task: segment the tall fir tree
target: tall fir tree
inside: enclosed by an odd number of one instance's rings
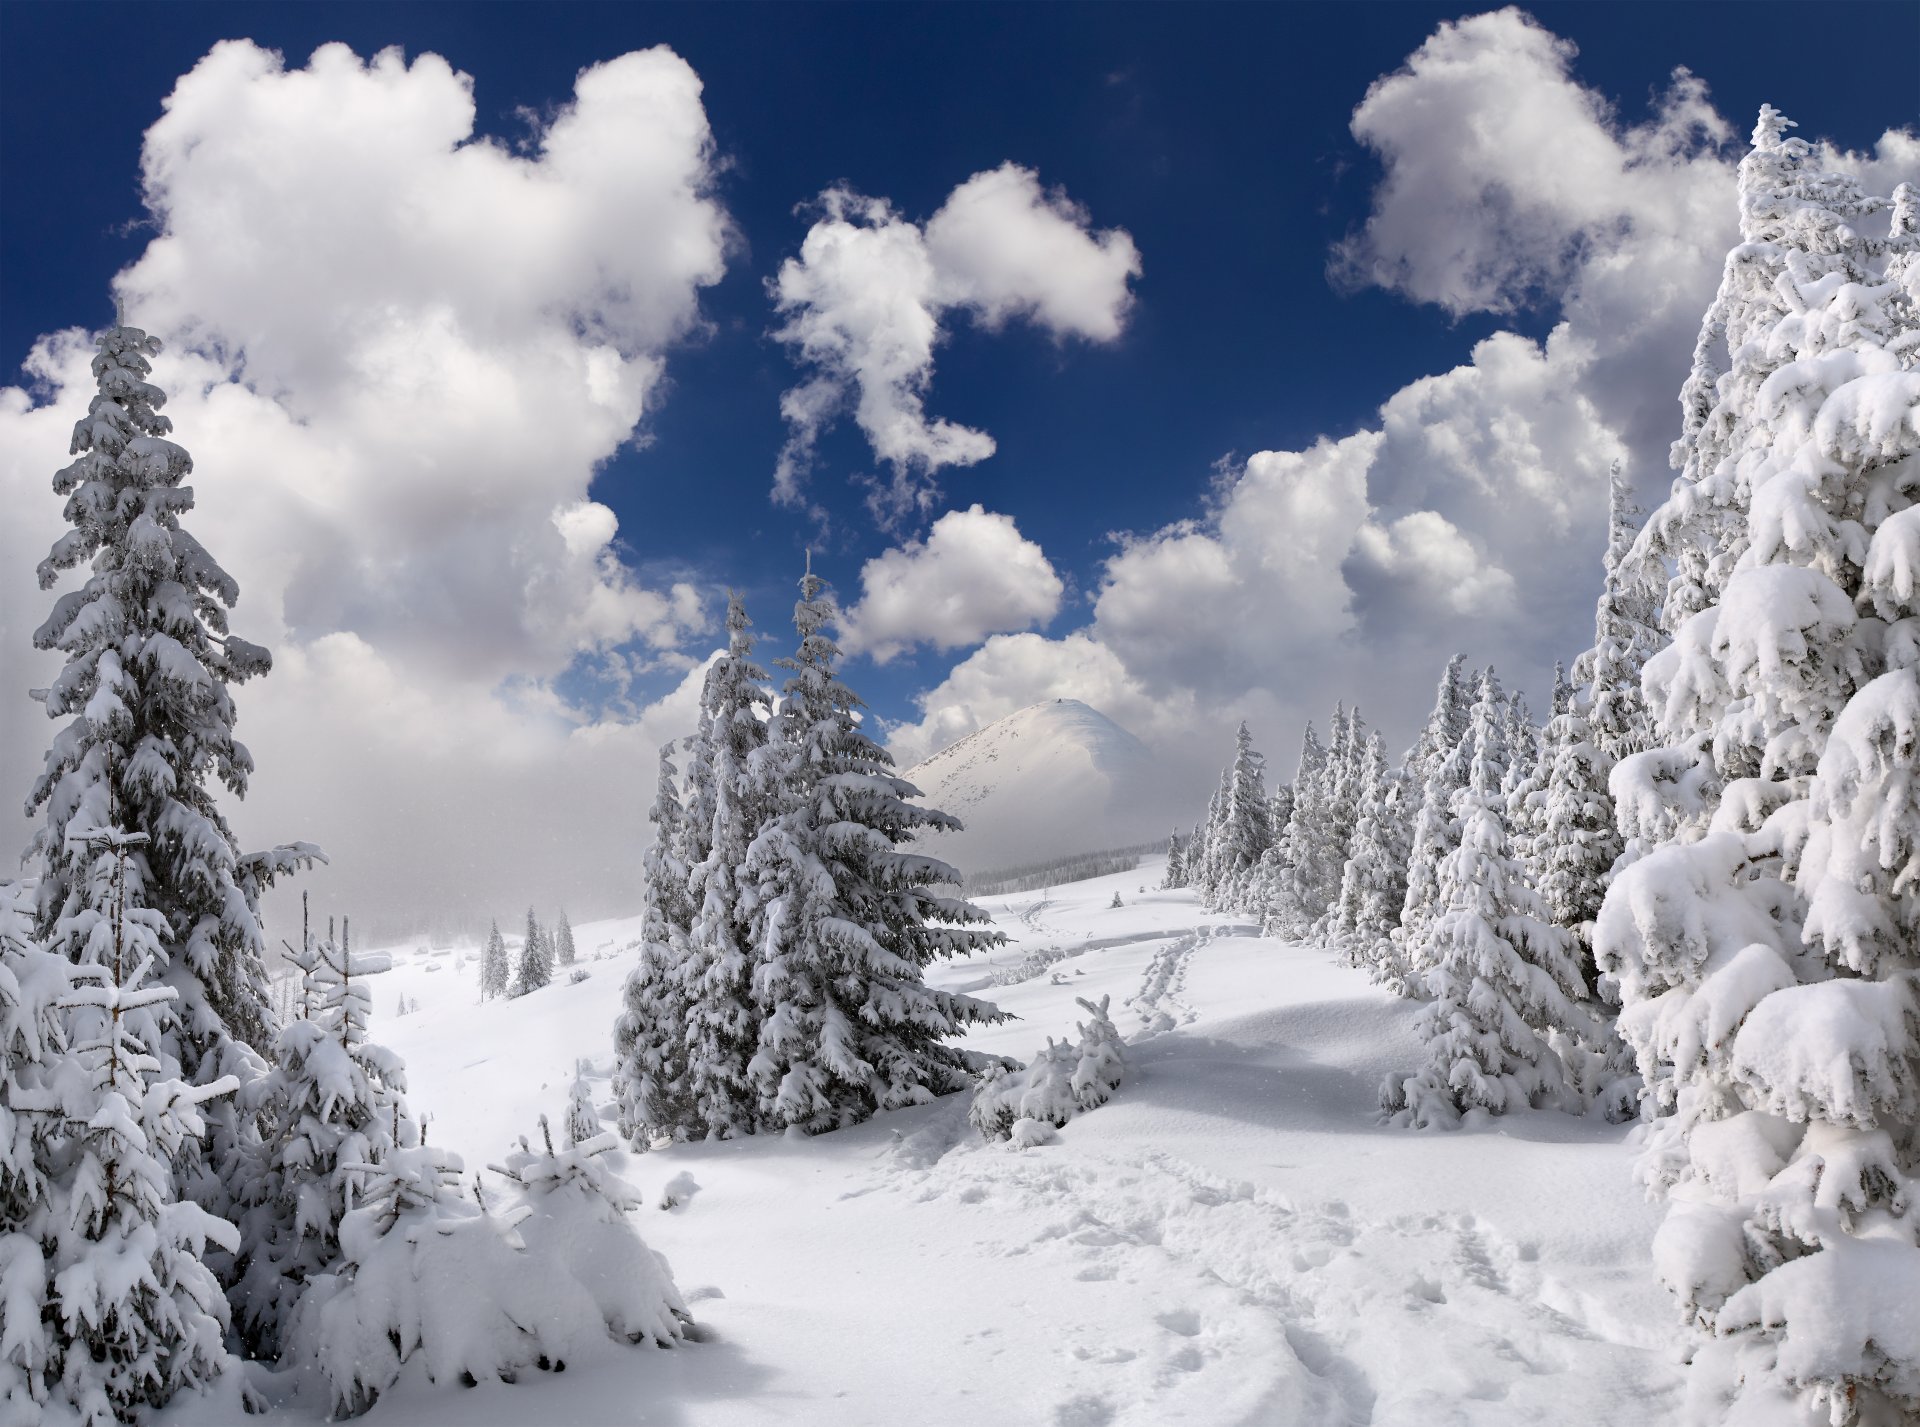
[[[1380,980],[1397,994],[1418,998],[1426,994],[1425,968],[1419,960],[1423,934],[1440,906],[1439,872],[1441,863],[1457,844],[1459,827],[1454,811],[1455,796],[1467,785],[1472,755],[1466,718],[1473,702],[1463,697],[1462,657],[1457,655],[1447,665],[1437,690],[1435,705],[1407,761],[1408,776],[1419,781],[1410,786],[1410,806],[1415,808],[1410,835],[1405,898],[1389,950],[1382,962]],[[1480,676],[1483,697],[1488,682],[1498,694],[1498,683],[1489,669]]]
[[[1639,839],[1638,857],[1617,870],[1595,926],[1596,955],[1622,985],[1622,1020],[1657,1108],[1640,1172],[1671,1204],[1656,1243],[1659,1272],[1700,1335],[1693,1344],[1688,1403],[1698,1422],[1873,1425],[1920,1419],[1920,1345],[1912,1310],[1920,1295],[1920,1012],[1916,1012],[1920,812],[1920,642],[1914,639],[1920,522],[1909,474],[1920,457],[1915,191],[1904,184],[1889,204],[1843,173],[1824,172],[1778,111],[1765,107],[1739,171],[1741,242],[1731,253],[1686,387],[1673,490],[1640,539],[1655,554],[1692,554],[1669,587],[1663,622],[1675,637],[1645,667],[1661,747],[1624,759],[1612,776],[1621,831]],[[1874,238],[1869,216],[1891,209],[1887,238]]]
[[[1359,781],[1358,818],[1329,930],[1348,963],[1374,971],[1379,966],[1405,900],[1406,864],[1410,831],[1405,810],[1406,782],[1397,771],[1387,767],[1382,739],[1377,730],[1366,740]]]
[[[260,1075],[275,1028],[267,988],[258,899],[275,878],[320,857],[307,843],[243,854],[215,800],[214,784],[242,796],[254,764],[233,733],[235,712],[229,686],[268,672],[268,652],[230,633],[226,613],[239,598],[236,583],[180,522],[194,504],[189,453],[171,440],[164,393],[147,379],[160,342],[119,321],[97,340],[96,395],[72,434],[71,462],[53,478],[71,527],[37,570],[42,589],[52,589],[64,571],[86,566],[85,582],[60,597],[34,636],[36,648],[65,654],[66,662],[50,689],[36,692],[50,718],[66,719],[28,796],[27,811],[44,817],[27,854],[38,870],[37,927],[47,948],[78,962],[84,954],[70,932],[85,907],[90,852],[75,830],[110,826],[144,837],[127,855],[138,904],[161,920],[152,949],[158,980],[174,992],[148,1049],[197,1085]],[[251,1128],[241,1122],[232,1096],[204,1107],[212,1129],[206,1145],[187,1135],[175,1170],[181,1192],[218,1208],[231,1199]]]
[[[922,832],[958,829],[957,819],[914,803],[918,791],[892,772],[892,759],[859,726],[860,701],[835,672],[837,648],[825,630],[836,610],[820,579],[808,570],[794,614],[799,650],[779,665],[788,671],[775,728],[761,757],[770,783],[782,789],[783,809],[756,837],[747,857],[755,888],[755,990],[760,1016],[758,1049],[750,1065],[762,1126],[818,1132],[857,1122],[880,1110],[916,1103],[968,1084],[970,1061],[949,1042],[965,1025],[1000,1021],[1004,1015],[988,1003],[927,987],[921,973],[933,960],[999,944],[984,911],[934,889],[959,883],[959,873],[938,860],[899,849]]]
[[[1452,1127],[1465,1111],[1477,1109],[1496,1114],[1551,1102],[1565,1095],[1570,1083],[1554,1041],[1589,1030],[1578,1004],[1584,995],[1569,937],[1552,925],[1506,840],[1504,785],[1511,755],[1507,711],[1490,669],[1470,714],[1467,781],[1454,800],[1460,834],[1438,868],[1436,915],[1420,929],[1413,960],[1425,968],[1431,1000],[1419,1019],[1429,1063],[1413,1076],[1391,1078],[1383,1089],[1383,1107],[1397,1122],[1418,1127]]]
[[[643,903],[639,958],[623,985],[623,1007],[615,1022],[616,1088],[621,1135],[638,1149],[657,1137],[684,1135],[692,1120],[687,1089],[685,1025],[688,1007],[684,976],[692,919],[688,882],[686,812],[680,800],[671,744],[659,750],[656,797],[648,816],[655,834],[643,860]]]
[[[482,950],[480,964],[480,987],[482,1000],[504,996],[508,990],[512,976],[509,952],[496,920],[491,923],[489,934]]]
[[[1167,864],[1161,885],[1164,890],[1184,889],[1188,884],[1188,873],[1186,863],[1187,851],[1177,830],[1169,835],[1167,847]]]
[[[521,996],[550,984],[554,967],[554,950],[549,935],[539,922],[533,909],[529,907],[524,937],[511,991],[514,996]]]
[[[693,909],[684,983],[686,999],[687,1091],[694,1119],[686,1131],[720,1137],[750,1132],[757,1120],[757,1095],[748,1067],[756,1051],[759,1027],[754,996],[753,918],[758,892],[747,872],[748,850],[768,822],[781,811],[781,788],[768,777],[773,767],[761,754],[766,745],[770,700],[762,685],[767,674],[751,660],[754,641],[743,602],[736,594],[729,599],[727,651],[709,667],[703,690],[703,724],[710,740],[711,823],[703,839],[708,854],[689,870],[688,893]]]
[[[1265,784],[1265,758],[1254,748],[1250,728],[1242,721],[1237,731],[1234,755],[1224,771],[1210,840],[1207,879],[1200,891],[1207,905],[1215,909],[1229,909],[1246,905],[1260,859],[1275,839],[1270,820],[1270,803]]]
[[[50,1320],[54,1358],[46,1366],[54,1395],[77,1407],[82,1421],[105,1426],[239,1369],[223,1342],[230,1312],[219,1282],[205,1262],[210,1246],[231,1254],[241,1246],[234,1225],[175,1194],[170,1164],[206,1131],[198,1106],[232,1096],[240,1084],[232,1074],[192,1087],[170,1074],[168,1060],[155,1053],[164,1035],[164,1013],[180,992],[154,978],[171,924],[144,901],[146,887],[134,855],[148,846],[147,834],[108,824],[67,829],[87,860],[54,933],[76,961],[64,1005],[70,1010],[70,1043],[85,1077],[58,1107],[67,1122],[60,1174],[49,1190],[43,1320]]]
[[[571,925],[563,907],[560,912],[557,926],[553,938],[553,946],[556,963],[561,966],[571,966],[577,961],[577,950]]]
[[[1304,728],[1289,817],[1262,867],[1258,884],[1257,909],[1269,934],[1289,938],[1307,937],[1337,892],[1341,868],[1333,865],[1332,798],[1337,771],[1333,749],[1323,747],[1311,722]],[[1343,709],[1337,716],[1333,737],[1338,737],[1345,718]]]

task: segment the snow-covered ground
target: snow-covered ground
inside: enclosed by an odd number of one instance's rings
[[[1248,1424],[1398,1427],[1537,1423],[1645,1427],[1673,1416],[1679,1393],[1670,1307],[1647,1267],[1655,1218],[1632,1183],[1625,1131],[1553,1114],[1528,1114],[1455,1133],[1425,1135],[1376,1127],[1376,1086],[1384,1073],[1416,1064],[1411,1004],[1395,1001],[1317,947],[1280,944],[1197,908],[1188,893],[1150,891],[1162,869],[1154,858],[1135,872],[987,901],[1010,945],[934,971],[939,985],[978,989],[1021,1019],[975,1034],[971,1045],[1024,1058],[1083,1017],[1075,998],[1112,995],[1112,1017],[1129,1039],[1127,1078],[1115,1099],[1030,1151],[980,1141],[958,1096],[820,1138],[689,1145],[626,1160],[625,1173],[649,1195],[640,1228],[669,1261],[699,1323],[698,1340],[676,1350],[630,1349],[509,1387],[403,1387],[375,1407],[368,1424],[520,1422],[706,1424]],[[431,1137],[482,1167],[545,1112],[560,1120],[576,1058],[586,1058],[607,1102],[611,1028],[635,922],[578,927],[584,981],[565,979],[522,1000],[478,1004],[474,953],[398,949],[393,969],[375,978],[375,1034],[407,1057],[413,1105],[431,1114]]]

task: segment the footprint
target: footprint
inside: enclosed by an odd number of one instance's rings
[[[1172,1354],[1167,1361],[1170,1366],[1184,1372],[1198,1372],[1204,1365],[1204,1359],[1197,1347],[1190,1344]]]
[[[1104,1398],[1090,1395],[1080,1395],[1056,1405],[1053,1415],[1054,1427],[1107,1427],[1114,1419],[1114,1409]]]
[[[1184,1337],[1196,1337],[1201,1332],[1202,1326],[1199,1315],[1191,1309],[1177,1309],[1156,1316],[1156,1322],[1169,1331]]]
[[[1076,1280],[1087,1282],[1112,1281],[1116,1276],[1116,1271],[1111,1265],[1101,1264],[1095,1264],[1081,1270],[1075,1275]]]

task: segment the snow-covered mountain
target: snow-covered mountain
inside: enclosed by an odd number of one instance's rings
[[[1057,699],[1031,705],[981,729],[903,772],[923,793],[926,804],[960,818],[966,830],[926,839],[925,849],[969,871],[979,872],[1146,841],[1166,835],[1162,781],[1148,748],[1101,712],[1075,699]]]

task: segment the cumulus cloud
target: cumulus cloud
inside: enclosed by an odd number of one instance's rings
[[[802,504],[805,478],[818,437],[848,409],[890,477],[876,486],[870,504],[884,525],[927,510],[935,497],[940,469],[977,464],[996,450],[989,434],[926,413],[936,349],[959,313],[992,330],[1016,319],[1033,323],[1056,338],[1108,342],[1121,335],[1132,300],[1129,282],[1140,273],[1140,256],[1125,230],[1093,231],[1089,215],[1059,190],[1043,190],[1034,171],[1009,163],[966,179],[923,227],[900,215],[888,201],[836,187],[820,195],[821,216],[770,286],[784,324],[775,333],[810,377],[783,395],[781,407],[791,433],[776,466],[774,497],[783,504]]]
[[[976,645],[993,633],[1022,630],[1049,622],[1058,611],[1065,587],[1038,544],[1021,536],[1011,516],[987,512],[979,504],[946,513],[934,522],[927,537],[884,552],[861,569],[862,597],[845,615],[839,644],[849,653],[865,653],[882,664],[921,644],[944,650]]]
[[[1060,639],[993,640],[920,699],[922,717],[894,732],[900,748],[919,753],[1023,704],[1074,689],[1105,689],[1170,756],[1191,761],[1197,797],[1236,717],[1275,718],[1261,737],[1271,753],[1287,753],[1300,722],[1354,697],[1393,733],[1410,735],[1443,659],[1457,648],[1541,693],[1553,661],[1585,647],[1597,583],[1609,464],[1622,459],[1651,498],[1663,489],[1677,394],[1699,321],[1736,233],[1733,125],[1716,113],[1700,81],[1679,70],[1645,122],[1629,123],[1574,75],[1575,48],[1513,9],[1442,24],[1401,69],[1376,81],[1353,113],[1353,133],[1382,163],[1368,219],[1331,257],[1336,282],[1379,285],[1456,315],[1547,311],[1558,318],[1545,342],[1505,330],[1476,343],[1462,363],[1388,394],[1370,428],[1297,451],[1260,451],[1231,471],[1195,517],[1123,542],[1102,573],[1091,624]],[[1821,161],[1858,169],[1883,192],[1920,168],[1920,142],[1896,130],[1863,155],[1824,149]]]
[[[615,513],[590,494],[596,468],[632,439],[659,396],[668,351],[700,326],[699,291],[724,273],[729,220],[711,193],[714,157],[697,75],[667,49],[628,54],[580,72],[573,97],[520,150],[474,137],[473,81],[433,55],[360,57],[329,44],[298,69],[249,42],[223,42],[180,80],[144,141],[141,176],[158,235],[115,283],[131,320],[169,343],[156,368],[180,442],[193,453],[199,507],[188,523],[242,587],[235,628],[275,649],[275,673],[240,692],[241,730],[262,768],[237,824],[251,841],[304,836],[334,843],[333,888],[369,923],[472,913],[475,894],[617,902],[644,837],[652,742],[688,711],[686,694],[613,720],[572,706],[557,692],[564,675],[697,665],[710,616],[691,577],[656,588],[635,577],[622,555]],[[28,361],[32,389],[0,392],[0,476],[7,504],[0,644],[9,686],[46,683],[47,659],[23,652],[49,597],[33,590],[28,573],[60,526],[48,481],[93,390],[84,333],[45,337]],[[21,788],[50,731],[9,706],[0,751],[9,785]],[[611,882],[582,864],[581,846],[626,870]]]

